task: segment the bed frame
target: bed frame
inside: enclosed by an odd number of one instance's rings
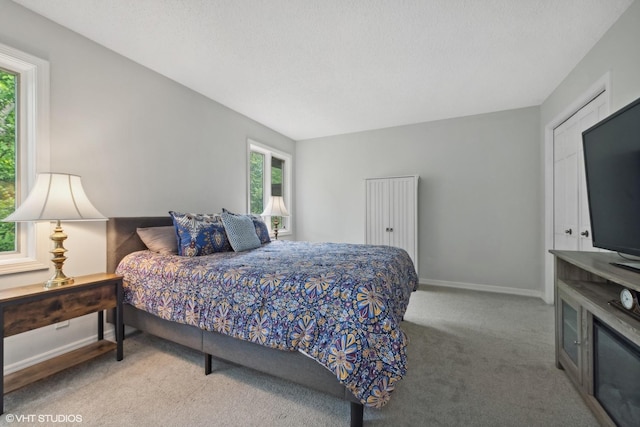
[[[364,406],[348,389],[337,380],[336,375],[314,360],[298,352],[283,351],[262,346],[254,343],[233,338],[216,332],[204,331],[196,327],[165,320],[129,305],[124,305],[124,324],[147,333],[163,338],[200,351],[204,354],[205,375],[211,373],[212,357],[238,364],[332,395],[350,402],[351,406],[350,423],[352,427],[362,427]],[[107,272],[114,272],[121,259],[131,252],[146,249],[136,232],[136,228],[172,225],[172,219],[168,217],[129,217],[109,218],[107,225]]]

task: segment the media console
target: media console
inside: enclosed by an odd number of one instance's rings
[[[593,252],[561,251],[552,250],[555,260],[555,293],[556,333],[555,358],[557,367],[564,370],[601,424],[607,426],[640,426],[640,322],[623,309],[615,307],[609,302],[619,300],[621,289],[626,288],[640,293],[640,274],[611,264],[623,260],[615,253]]]

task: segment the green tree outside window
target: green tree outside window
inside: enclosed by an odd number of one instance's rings
[[[263,184],[264,180],[264,169],[265,157],[263,154],[252,151],[250,154],[250,213],[260,215],[264,210],[263,200],[264,200]]]
[[[4,218],[15,210],[16,152],[16,91],[17,79],[16,75],[0,69],[0,219]],[[16,251],[16,231],[14,223],[0,223],[0,252]]]

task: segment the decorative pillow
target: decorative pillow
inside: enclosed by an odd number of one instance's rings
[[[224,208],[221,210],[225,213],[236,216],[246,216],[250,218],[253,222],[255,227],[256,234],[257,234],[262,244],[271,242],[270,241],[269,231],[266,224],[261,216],[251,214],[243,215],[231,212]]]
[[[199,256],[211,254],[217,252],[231,251],[232,249],[226,234],[224,225],[219,216],[204,214],[181,213],[173,211],[169,211],[174,223],[175,231],[177,237],[178,255],[187,256]]]
[[[245,215],[234,215],[223,209],[221,216],[230,244],[234,251],[238,252],[257,248],[261,246],[261,243],[256,232],[255,226],[251,218]]]
[[[163,254],[178,254],[178,245],[174,226],[161,226],[157,227],[137,228],[137,234],[149,250]]]
[[[266,224],[261,216],[255,215],[248,215],[252,220],[254,224],[256,232],[262,244],[271,242],[268,229]]]

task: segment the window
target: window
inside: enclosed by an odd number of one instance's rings
[[[49,69],[48,62],[1,44],[0,46],[0,219],[9,215],[27,195],[36,178],[36,170],[49,170],[48,117]],[[0,223],[0,274],[48,268],[47,256],[49,227],[25,223]]]
[[[16,124],[17,90],[18,76],[13,72],[0,68],[0,219],[5,217],[12,213],[15,209],[16,159]],[[16,251],[16,227],[14,223],[0,223],[0,253],[12,253]]]
[[[282,196],[290,214],[291,198],[291,181],[292,159],[291,155],[284,153],[262,144],[249,140],[249,173],[248,204],[250,213],[260,215],[264,210],[271,196]],[[279,221],[278,230],[280,235],[291,234],[291,216],[287,217],[272,217],[270,222],[267,218],[267,224],[271,230],[276,219]]]

